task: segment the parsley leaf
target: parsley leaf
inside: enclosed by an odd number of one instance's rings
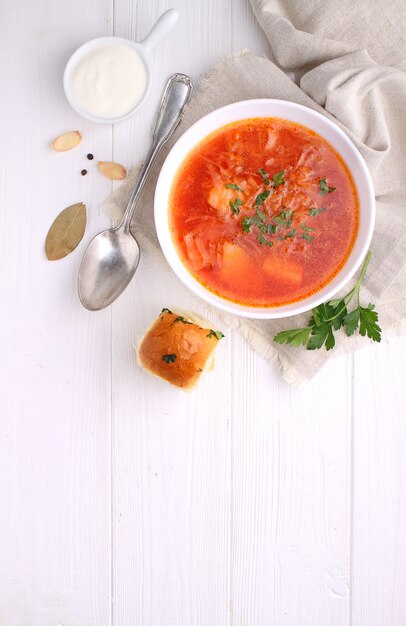
[[[334,306],[330,300],[329,304],[330,308],[329,317],[332,318],[332,325],[335,330],[339,330],[344,324],[344,320],[347,315],[347,309],[346,305],[342,300],[338,300],[337,304]]]
[[[256,210],[256,214],[258,217],[262,222],[266,222],[267,217],[263,211],[257,207]]]
[[[334,187],[329,187],[327,184],[326,178],[323,178],[319,180],[320,193],[323,195],[325,195],[329,193],[334,192],[336,188]]]
[[[262,233],[261,231],[258,235],[258,240],[261,244],[265,244],[271,247],[273,246],[273,242],[269,240],[266,239]]]
[[[306,231],[300,237],[308,242],[309,242],[313,241],[314,237],[315,236],[308,234],[315,231],[315,228],[310,227],[303,223],[301,225],[302,230]]]
[[[368,304],[368,308],[359,307],[360,313],[360,327],[359,331],[362,336],[366,335],[374,341],[380,342],[381,338],[381,329],[378,324],[378,316],[377,312],[373,310],[376,307],[372,304]]]
[[[273,217],[273,220],[277,226],[279,226],[290,227],[287,225],[291,225],[291,219],[293,212],[292,210],[287,210],[284,208],[279,214]]]
[[[325,343],[327,351],[333,347],[334,347],[335,342],[330,325],[326,323],[323,323],[318,326],[313,327],[311,332],[311,336],[307,345],[308,350],[320,349]],[[329,347],[326,346],[328,342]]]
[[[297,329],[282,331],[277,334],[274,338],[274,341],[280,344],[290,344],[294,346],[306,345],[308,342],[312,328],[310,327],[306,327]]]
[[[173,323],[180,322],[181,322],[185,324],[191,324],[193,323],[187,320],[182,316],[177,316],[173,322]]]
[[[358,308],[344,316],[343,325],[345,329],[347,336],[351,336],[355,332],[358,327],[360,318],[360,312]]]
[[[253,224],[254,224],[253,217],[244,217],[241,223],[242,223],[242,229],[244,233],[250,232],[250,229]]]
[[[161,312],[161,313],[165,313],[165,312],[169,314],[172,314],[172,311],[167,308],[163,308]]]
[[[268,176],[268,175],[264,169],[262,168],[261,167],[258,171],[259,175],[260,174],[265,185],[269,185],[270,183]]]
[[[273,184],[274,188],[278,187],[280,185],[285,184],[285,182],[286,182],[284,178],[285,170],[281,170],[281,171],[273,175]]]
[[[268,226],[266,223],[267,217],[263,211],[256,207],[256,214],[249,217],[244,217],[241,223],[243,232],[250,232],[250,228],[254,225],[258,227],[261,231],[261,232],[265,233],[269,232],[268,230]]]
[[[306,224],[302,223],[301,226],[301,228],[307,232],[310,232],[315,230],[315,228],[307,226]]]
[[[313,207],[311,208],[310,208],[308,212],[310,216],[316,217],[322,212],[326,211],[328,209],[323,207],[319,208]]]
[[[334,349],[335,343],[334,331],[344,328],[347,336],[352,336],[358,328],[361,336],[367,336],[374,341],[380,342],[381,338],[381,329],[378,324],[378,315],[373,304],[368,304],[367,308],[360,306],[360,287],[372,254],[368,252],[359,277],[354,287],[342,298],[335,299],[314,308],[307,327],[283,331],[275,335],[274,339],[277,343],[288,344],[295,346],[304,345],[310,350],[319,349],[324,346],[328,350]],[[347,307],[355,295],[357,299],[357,307],[348,314]],[[302,234],[303,238],[307,233]]]
[[[162,361],[163,361],[169,364],[172,363],[174,363],[176,359],[176,354],[165,354],[163,355],[162,356]]]
[[[286,233],[284,238],[287,239],[295,236],[297,232],[297,230],[298,229],[294,228],[292,230]]]
[[[233,189],[237,191],[243,192],[243,191],[238,185],[230,183],[227,183],[226,186],[227,189]]]
[[[216,340],[220,340],[225,336],[222,332],[213,330],[214,329],[210,329],[210,332],[205,336],[209,338],[211,337],[215,337],[218,339]]]
[[[267,199],[271,192],[269,190],[265,190],[265,191],[257,195],[255,202],[255,206],[262,206],[265,200]]]
[[[234,202],[230,201],[229,204],[230,207],[232,212],[237,215],[239,214],[241,205],[242,205],[242,201],[239,197],[235,198]]]

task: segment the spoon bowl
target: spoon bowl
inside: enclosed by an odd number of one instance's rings
[[[131,280],[138,266],[140,257],[140,249],[138,243],[131,233],[119,228],[104,230],[94,237],[87,249],[81,263],[79,274],[79,296],[82,303],[88,310],[99,310],[111,304],[124,290]]]

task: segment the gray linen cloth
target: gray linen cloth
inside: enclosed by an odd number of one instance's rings
[[[371,0],[361,2],[325,0],[321,3],[298,0],[251,0],[253,10],[271,45],[271,59],[255,57],[247,51],[220,64],[202,84],[185,113],[182,123],[159,157],[142,194],[141,205],[148,208],[141,223],[134,219],[133,230],[148,251],[164,261],[156,236],[153,220],[153,196],[157,178],[165,157],[176,140],[191,124],[212,110],[235,101],[256,98],[278,98],[303,104],[325,115],[337,123],[350,137],[364,158],[373,176],[377,203],[376,227],[371,247],[372,257],[362,289],[363,304],[376,303],[384,338],[390,333],[403,331],[406,327],[406,280],[405,257],[406,210],[404,206],[406,177],[406,3],[394,0],[383,3]],[[342,330],[336,333],[337,345],[331,353],[323,349],[313,351],[277,344],[272,339],[279,330],[307,325],[310,314],[285,319],[265,321],[249,320],[223,315],[225,322],[240,331],[260,354],[278,366],[287,381],[295,383],[311,378],[332,355],[355,349],[370,340],[357,336],[347,338]],[[125,207],[137,174],[135,167],[121,186],[103,203],[106,210],[116,219],[121,215]]]

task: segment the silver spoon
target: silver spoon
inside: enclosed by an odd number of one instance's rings
[[[79,271],[78,285],[79,297],[84,307],[92,311],[102,309],[111,304],[124,290],[131,280],[138,266],[140,255],[140,249],[136,240],[130,231],[130,225],[135,207],[151,168],[159,151],[173,133],[180,121],[184,107],[189,100],[193,89],[193,82],[188,76],[176,73],[168,81],[156,116],[151,146],[139,174],[137,181],[122,219],[118,226],[101,232],[92,239],[85,252]]]

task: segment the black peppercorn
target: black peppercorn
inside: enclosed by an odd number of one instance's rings
[[[84,168],[81,172],[81,175],[84,176],[87,174],[87,170],[85,169]]]
[[[88,155],[87,153],[87,158],[88,160],[92,160],[94,159],[94,155],[90,153]]]

